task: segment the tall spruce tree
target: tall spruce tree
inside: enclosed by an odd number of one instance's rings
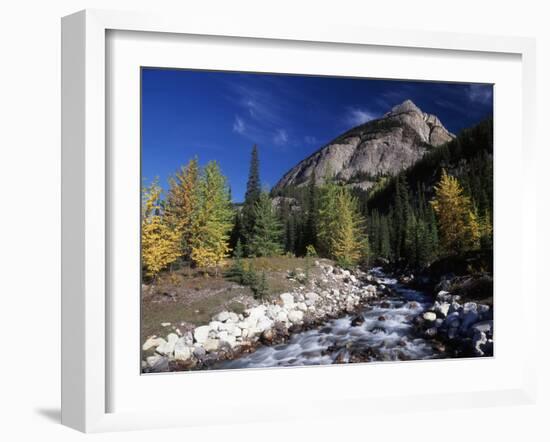
[[[316,176],[315,171],[313,171],[308,184],[307,203],[307,211],[304,229],[304,242],[307,249],[308,244],[316,248],[317,226],[318,197],[318,193],[316,183]]]
[[[254,230],[255,220],[255,207],[257,202],[260,198],[261,192],[261,185],[259,169],[259,157],[257,145],[254,145],[252,150],[247,184],[244,204],[242,210],[241,222],[242,230],[242,235],[241,239],[244,244],[245,253],[249,255],[249,243]]]
[[[282,247],[281,243],[282,235],[282,227],[273,209],[271,200],[267,192],[261,192],[260,196],[255,205],[254,216],[254,225],[252,233],[249,240],[248,247],[249,256],[255,256],[257,257],[279,255],[282,251]]]

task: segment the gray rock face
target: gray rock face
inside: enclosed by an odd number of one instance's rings
[[[454,135],[447,130],[436,116],[423,113],[411,100],[406,100],[379,119],[371,121],[351,129],[299,163],[282,177],[273,190],[278,192],[288,186],[302,186],[308,183],[314,172],[317,184],[322,184],[327,174],[334,176],[339,181],[365,189],[373,186],[380,175],[394,175],[419,160],[431,147],[443,144],[453,139]]]

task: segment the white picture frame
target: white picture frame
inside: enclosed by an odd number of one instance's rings
[[[208,36],[262,40],[286,43],[337,44],[341,47],[374,46],[380,48],[424,49],[443,53],[468,52],[482,58],[484,54],[510,54],[521,58],[521,161],[524,180],[520,192],[523,210],[517,215],[521,225],[520,266],[535,267],[535,193],[525,190],[535,188],[534,159],[535,66],[535,44],[532,39],[407,31],[397,31],[314,25],[295,27],[283,24],[225,23],[205,20],[138,13],[86,10],[63,18],[62,25],[62,350],[62,424],[86,432],[210,424],[212,419],[198,405],[195,413],[180,409],[167,410],[111,411],[109,404],[109,393],[113,387],[109,373],[112,355],[108,337],[112,319],[108,297],[109,275],[110,207],[108,136],[106,131],[108,87],[106,73],[108,51],[106,37],[110,31],[156,33],[175,36]],[[338,401],[338,414],[365,414],[375,411],[405,411],[409,409],[437,409],[469,406],[532,403],[535,395],[534,339],[526,339],[526,351],[521,354],[521,372],[513,382],[500,388],[465,390],[460,392],[405,395],[391,389],[375,401],[357,400],[364,396],[334,395],[324,400],[313,398],[308,406],[258,407],[239,421],[256,421],[324,415],[326,402]],[[525,309],[536,302],[536,281],[525,279],[521,281],[520,308]],[[301,376],[299,370],[285,370],[285,379]],[[533,321],[523,332],[533,337],[536,325]],[[269,374],[255,371],[254,376],[260,380]],[[352,368],[356,377],[365,365]],[[170,376],[164,376],[163,384],[171,383]],[[217,422],[224,421],[224,416],[215,416]]]

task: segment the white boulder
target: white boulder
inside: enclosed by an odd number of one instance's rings
[[[435,301],[433,309],[434,307],[435,312],[439,314],[441,316],[445,317],[448,315],[451,304],[447,302],[441,302]]]
[[[194,329],[194,337],[195,341],[202,344],[203,343],[207,340],[209,336],[210,328],[207,324],[206,326],[200,326]]]
[[[292,308],[294,304],[294,296],[290,293],[284,293],[280,295],[280,298],[283,304],[286,308]]]
[[[435,312],[425,312],[423,315],[423,319],[430,322],[434,322],[437,318],[437,316]]]
[[[303,320],[304,314],[302,311],[298,310],[291,310],[288,314],[288,318],[290,321],[291,322],[297,324],[297,323],[301,323]]]
[[[166,340],[160,337],[153,336],[149,338],[148,338],[142,347],[143,351],[146,351],[150,349],[155,348],[161,345],[166,343]]]
[[[214,351],[218,350],[220,344],[220,340],[218,339],[214,339],[208,338],[203,344],[204,349],[207,351]]]
[[[156,348],[156,352],[162,355],[166,356],[170,356],[173,354],[176,343],[178,341],[179,337],[178,335],[174,333],[170,333],[167,337],[167,342],[164,343],[160,345]]]

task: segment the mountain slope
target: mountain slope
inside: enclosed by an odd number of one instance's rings
[[[442,124],[436,116],[424,113],[411,100],[406,100],[379,119],[371,121],[351,129],[335,139],[313,154],[299,163],[283,176],[273,189],[274,194],[284,193],[285,188],[302,186],[310,181],[311,174],[315,174],[317,184],[321,184],[327,175],[334,176],[337,180],[366,190],[374,184],[379,176],[384,175],[392,176],[419,160],[431,147],[437,146],[452,140],[454,136]]]

